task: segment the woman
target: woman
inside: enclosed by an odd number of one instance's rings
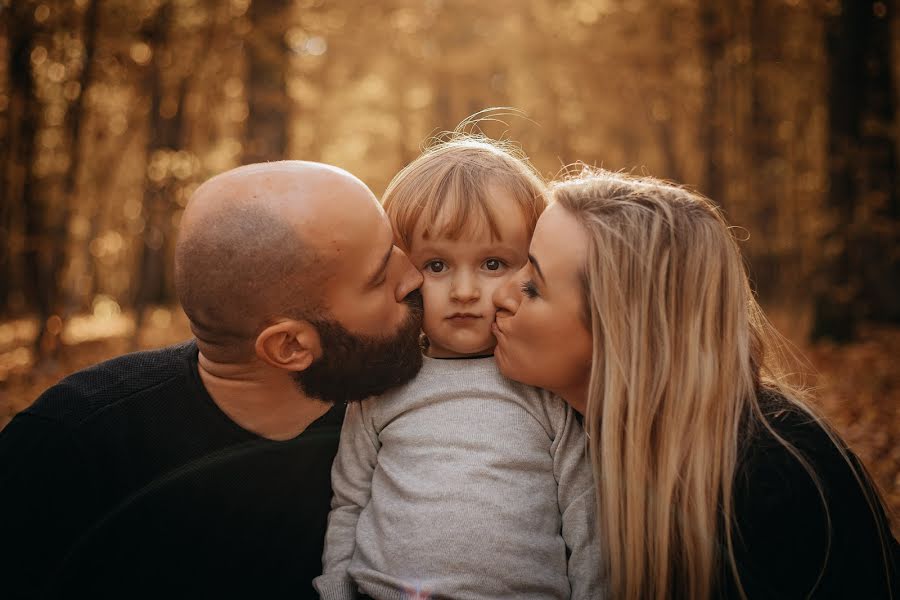
[[[612,598],[801,598],[808,597],[876,598],[900,596],[893,564],[899,553],[880,500],[859,462],[808,408],[800,392],[783,382],[772,348],[774,334],[753,297],[738,248],[721,216],[709,202],[689,191],[649,178],[586,170],[581,176],[556,184],[551,191],[554,202],[539,219],[531,245],[530,261],[517,278],[496,292],[496,360],[507,377],[556,392],[583,415],[595,477],[600,531]]]

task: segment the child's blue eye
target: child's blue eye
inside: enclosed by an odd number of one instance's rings
[[[494,271],[499,270],[503,265],[502,261],[498,259],[489,259],[485,261],[484,266],[487,270]]]
[[[429,272],[438,273],[443,272],[446,266],[443,261],[437,260],[433,260],[435,261],[430,261],[425,265],[425,269],[431,271]]]

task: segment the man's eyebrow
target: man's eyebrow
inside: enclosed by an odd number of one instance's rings
[[[386,269],[389,261],[393,252],[393,246],[392,244],[386,253],[383,258],[378,268],[374,273],[369,279],[367,285],[372,286],[376,284]]]
[[[533,255],[529,253],[528,256],[528,260],[533,266],[540,277],[540,279],[546,283],[545,279],[539,264],[537,260]]]

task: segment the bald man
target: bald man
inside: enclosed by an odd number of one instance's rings
[[[420,368],[421,275],[394,244],[390,224],[377,200],[363,183],[341,169],[314,163],[287,161],[241,167],[212,178],[196,190],[182,218],[175,259],[175,287],[196,339],[177,346],[120,357],[69,376],[51,388],[0,432],[0,595],[4,597],[315,597],[310,581],[320,573],[322,545],[331,494],[330,467],[337,447],[345,402],[359,400],[410,380]]]

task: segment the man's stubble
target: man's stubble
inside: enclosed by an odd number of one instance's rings
[[[337,403],[360,401],[370,396],[382,394],[389,389],[406,383],[415,377],[422,365],[422,355],[419,342],[423,312],[422,294],[416,289],[403,300],[410,307],[407,317],[394,335],[386,338],[354,335],[334,319],[310,319],[310,323],[316,327],[321,341],[322,356],[303,371],[294,374],[297,384],[305,394],[328,402]]]

